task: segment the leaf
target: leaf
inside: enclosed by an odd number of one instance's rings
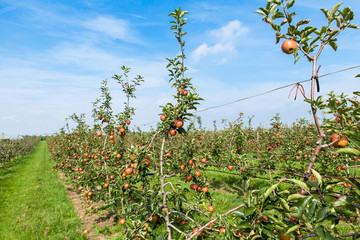
[[[295,179],[290,179],[288,180],[296,184],[303,189],[307,191],[309,191],[309,189],[307,185],[303,182]]]
[[[284,210],[288,212],[290,211],[290,208],[288,204],[284,199],[280,197],[280,199],[279,197],[280,203]]]
[[[286,6],[287,8],[288,9],[292,7],[294,5],[295,1],[296,0],[291,0],[289,1],[288,1]]]
[[[278,0],[269,0],[268,3],[273,3],[279,5],[282,3]]]
[[[242,222],[236,226],[239,228],[251,228],[251,224],[249,222],[245,221]]]
[[[349,197],[347,196],[345,197],[343,197],[339,199],[334,203],[334,207],[336,207],[341,206],[346,204],[351,203],[357,200],[356,198],[349,196]]]
[[[284,18],[285,16],[282,12],[278,12],[274,14],[273,15],[272,17],[275,21],[275,19],[280,18]]]
[[[246,216],[245,215],[243,212],[239,211],[235,211],[232,213],[237,214],[242,216]]]
[[[329,19],[329,13],[327,9],[320,9],[324,14],[327,20]]]
[[[338,3],[335,5],[334,6],[330,11],[330,14],[331,20],[335,17],[336,10],[337,11],[339,8],[341,4],[342,6],[343,2],[339,2],[341,3]]]
[[[324,231],[323,226],[320,226],[316,228],[316,232],[320,237],[322,239],[326,240],[325,236],[325,232]]]
[[[356,156],[360,156],[360,151],[354,148],[346,147],[348,148],[343,148],[336,150],[337,153],[350,154],[352,154]]]
[[[346,27],[356,29],[360,29],[360,27],[353,23],[351,24],[350,24]]]
[[[289,201],[299,199],[301,199],[305,197],[304,195],[296,193],[296,194],[289,195],[287,200]]]
[[[306,217],[311,220],[314,217],[317,204],[317,200],[314,199],[310,205],[307,209],[306,213]]]
[[[311,19],[306,19],[308,20],[302,20],[297,23],[296,27],[298,27],[302,25],[308,24],[309,23]]]
[[[320,187],[322,184],[322,177],[321,176],[316,170],[312,169],[311,168],[312,173],[314,176],[316,180]]]
[[[285,19],[281,22],[280,26],[282,26],[288,22],[288,21],[289,20]]]
[[[301,200],[297,206],[297,212],[300,216],[301,215],[304,209],[312,197],[313,196],[308,196]]]
[[[267,16],[266,15],[263,11],[259,10],[257,10],[253,12],[263,16]]]
[[[329,45],[333,48],[334,51],[336,51],[338,46],[337,45],[334,41],[329,41]]]
[[[267,198],[275,189],[276,188],[278,187],[279,183],[276,184],[272,186],[265,192],[264,197],[264,202]]]
[[[359,74],[354,77],[356,78],[360,78],[360,74]]]
[[[324,218],[328,213],[329,212],[329,208],[327,207],[323,207],[318,213],[316,217],[316,221],[318,222]]]
[[[291,233],[300,228],[300,225],[296,225],[292,227],[287,230],[286,234],[287,234]]]

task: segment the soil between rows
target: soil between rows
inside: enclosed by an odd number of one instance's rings
[[[91,207],[87,205],[84,201],[82,201],[83,196],[82,196],[80,191],[75,191],[71,185],[67,181],[66,176],[62,172],[58,172],[61,181],[65,187],[69,198],[73,203],[73,204],[78,216],[83,224],[84,228],[84,231],[87,230],[87,240],[107,240],[112,238],[112,236],[106,236],[102,234],[96,232],[96,229],[100,228],[113,226],[116,223],[114,218],[111,215],[111,211],[89,212],[90,209],[91,211]],[[92,206],[93,210],[104,205],[101,202],[99,203],[94,203]]]

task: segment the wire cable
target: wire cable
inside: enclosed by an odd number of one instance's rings
[[[223,107],[232,104],[249,99],[264,95],[275,91],[293,86],[294,86],[294,84],[307,82],[311,81],[311,79],[307,79],[302,81],[286,85],[276,88],[257,94],[239,99],[226,103],[214,106],[199,110],[195,111],[195,113],[197,113],[207,111],[213,109]],[[351,67],[350,67],[332,72],[328,73],[318,76],[318,78],[320,78],[331,75],[341,72],[347,71],[352,69],[359,68],[360,66],[360,65],[355,66]],[[152,122],[148,123],[139,126],[146,126],[157,122]]]
[[[242,98],[237,100],[219,105],[214,106],[199,110],[195,111],[197,112],[201,112],[216,108],[222,107],[228,105],[238,102],[253,98],[270,93],[278,90],[293,86],[296,82],[291,84],[285,85],[280,87],[269,90],[265,92]],[[319,78],[320,78],[337,73],[353,69],[358,68],[360,67],[360,65],[356,66],[350,67],[349,68],[343,69],[336,71],[324,74],[318,77]],[[307,82],[312,80],[310,79],[306,79],[308,80],[305,80],[298,82],[297,83],[302,83]]]

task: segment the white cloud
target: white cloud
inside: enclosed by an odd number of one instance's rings
[[[192,52],[191,56],[195,61],[199,61],[200,59],[209,55],[230,54],[236,53],[236,47],[237,43],[242,36],[246,35],[249,30],[247,27],[242,26],[242,23],[238,20],[233,20],[226,25],[218,29],[213,30],[208,34],[217,42],[211,46],[207,43],[203,43],[197,48]],[[222,60],[226,62],[226,58]]]
[[[14,115],[10,115],[12,116],[6,116],[0,118],[3,120],[7,120],[14,119],[17,117]]]
[[[122,19],[118,19],[111,16],[100,16],[95,19],[90,20],[83,22],[83,26],[91,30],[107,35],[112,38],[122,40],[128,42],[139,42],[135,35],[136,35],[132,28],[131,27],[128,21]]]

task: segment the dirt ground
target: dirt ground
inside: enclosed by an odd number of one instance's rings
[[[72,201],[77,213],[83,224],[83,230],[86,231],[87,239],[92,240],[104,240],[111,239],[111,237],[100,234],[95,235],[95,231],[94,224],[98,228],[115,225],[115,220],[112,215],[110,211],[104,211],[93,213],[87,213],[91,208],[87,203],[83,201],[83,197],[80,191],[74,191],[72,186],[66,182],[66,178],[64,174],[58,171],[60,178],[61,182],[62,182],[67,190],[68,196]],[[103,203],[98,203],[96,204],[92,204],[92,208],[102,207]]]

